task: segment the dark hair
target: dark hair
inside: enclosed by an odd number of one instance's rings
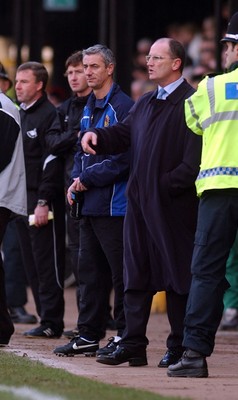
[[[180,71],[182,72],[183,70],[186,58],[186,55],[185,50],[182,44],[178,41],[174,39],[169,39],[169,45],[170,51],[172,58],[179,58],[181,61]]]
[[[12,86],[12,82],[7,73],[2,63],[0,61],[0,79],[2,79],[8,82],[9,84],[9,90]]]
[[[76,51],[68,57],[65,63],[65,65],[66,71],[68,67],[72,65],[74,67],[75,67],[79,64],[82,63],[83,58],[83,54],[82,51]]]
[[[110,64],[116,65],[116,61],[114,55],[112,51],[104,45],[98,44],[95,45],[90,47],[84,50],[83,51],[83,57],[86,55],[96,54],[100,54],[102,57],[104,61],[106,66],[107,66]]]
[[[48,80],[48,74],[47,70],[44,65],[38,62],[30,61],[20,65],[17,69],[17,73],[18,72],[26,70],[31,70],[33,73],[36,79],[36,82],[41,82],[43,83],[42,87],[42,91],[45,90]]]

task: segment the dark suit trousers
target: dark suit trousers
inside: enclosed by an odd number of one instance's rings
[[[124,306],[126,322],[126,327],[122,339],[121,344],[129,350],[136,351],[144,350],[149,342],[146,336],[146,329],[150,314],[152,301],[154,293],[151,291],[146,291],[126,290],[124,298]],[[167,313],[171,328],[171,330],[168,336],[166,344],[168,348],[174,348],[181,349],[182,347],[183,333],[183,322],[185,314],[187,298],[187,295],[180,295],[172,291],[166,293],[167,305]]]

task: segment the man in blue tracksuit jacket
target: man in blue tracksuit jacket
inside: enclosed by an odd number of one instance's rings
[[[77,191],[82,192],[84,199],[82,209],[82,219],[80,223],[80,247],[78,275],[81,298],[78,325],[79,334],[69,343],[64,346],[57,347],[54,352],[60,355],[69,355],[90,352],[105,353],[113,351],[116,347],[125,327],[123,304],[124,287],[123,282],[123,225],[126,208],[126,201],[125,192],[129,171],[129,152],[117,155],[99,155],[95,156],[84,154],[79,144],[79,149],[76,155],[72,176],[74,180],[68,191],[68,199],[71,204],[71,193]],[[88,84],[93,90],[85,107],[81,124],[81,132],[91,127],[104,127],[113,125],[122,120],[126,117],[133,102],[120,88],[113,80],[113,73],[115,66],[115,60],[111,50],[102,45],[96,45],[83,51],[83,64]],[[114,315],[117,331],[117,335],[110,339],[108,345],[103,348],[99,349],[99,342],[105,335],[105,327],[107,315],[108,299],[108,276],[111,276],[114,292]]]

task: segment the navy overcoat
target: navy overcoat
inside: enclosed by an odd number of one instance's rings
[[[128,204],[124,232],[124,267],[125,289],[146,290],[152,291],[173,290],[178,293],[185,294],[189,291],[191,277],[190,268],[197,217],[198,200],[194,183],[199,170],[201,151],[201,138],[190,131],[186,125],[184,115],[184,100],[194,93],[194,89],[184,80],[180,86],[164,100],[156,99],[157,91],[145,94],[132,108],[128,116],[123,122],[111,127],[93,130],[98,134],[97,152],[113,154],[125,151],[131,146],[131,169],[127,189]]]

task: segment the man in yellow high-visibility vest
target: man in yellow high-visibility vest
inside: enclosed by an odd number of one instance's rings
[[[196,183],[197,192],[200,197],[198,220],[191,270],[192,270],[192,279],[185,320],[185,328],[183,345],[186,349],[180,361],[168,367],[168,376],[175,377],[208,377],[208,371],[206,358],[212,354],[215,343],[215,337],[223,312],[223,294],[229,286],[226,277],[226,263],[237,232],[238,224],[238,88],[238,12],[232,16],[225,38],[226,46],[225,56],[226,60],[226,66],[232,67],[229,72],[212,78],[206,77],[200,84],[196,93],[185,102],[186,123],[192,131],[203,138],[202,156],[200,170]]]

